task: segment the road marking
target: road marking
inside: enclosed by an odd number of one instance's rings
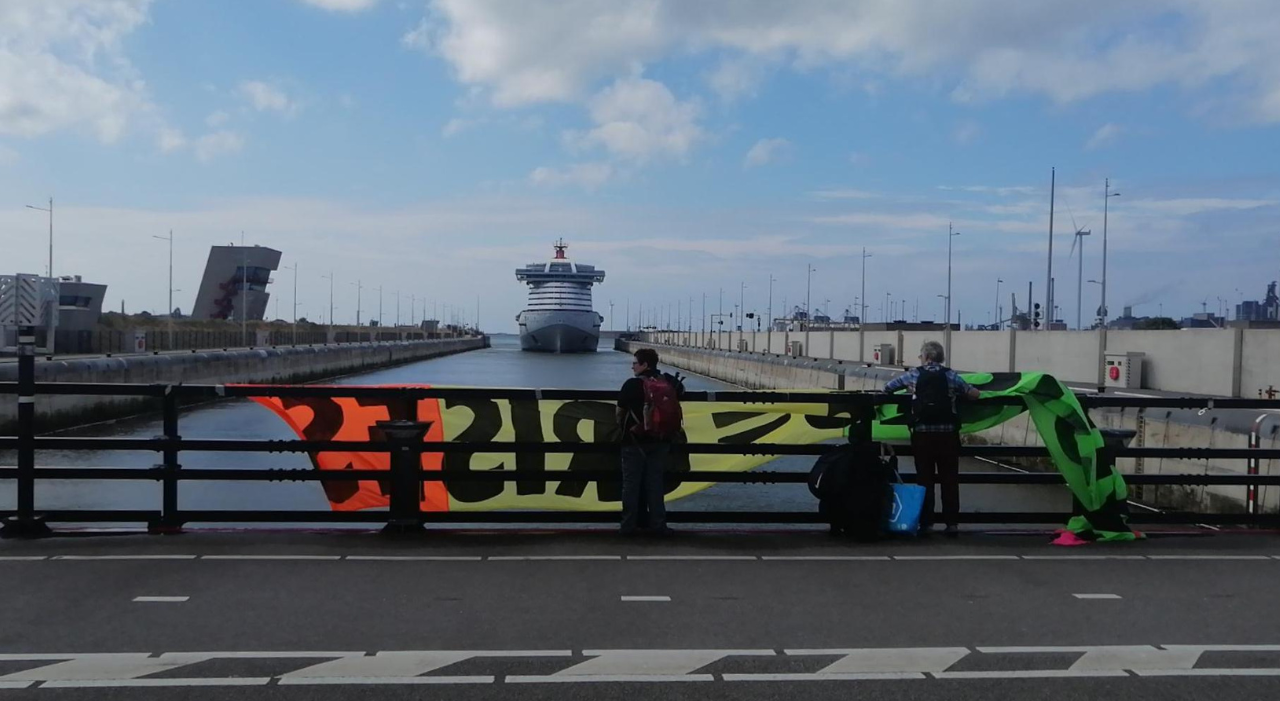
[[[1148,558],[1143,555],[1023,555],[1021,559],[1028,560],[1046,561],[1059,560],[1069,561],[1076,560],[1144,560]]]
[[[177,678],[115,679],[58,680],[45,682],[40,685],[41,689],[50,688],[67,689],[78,688],[163,687],[197,687],[220,686],[264,686],[270,683],[271,677],[238,677],[223,678]]]
[[[133,599],[132,602],[147,603],[179,603],[186,602],[191,598],[188,596],[138,596]]]
[[[895,672],[832,674],[820,672],[810,674],[798,673],[726,674],[722,675],[723,681],[778,681],[795,682],[818,681],[849,681],[926,679],[925,675],[920,673],[893,673]]]
[[[758,556],[752,555],[628,555],[625,559],[636,561],[661,561],[665,560],[678,561],[754,561],[759,559]]]
[[[1254,668],[1227,669],[1217,668],[1203,668],[1198,669],[1152,670],[1134,670],[1137,675],[1143,677],[1197,676],[1280,676],[1280,669]]]
[[[969,654],[970,649],[962,647],[941,647],[937,648],[895,648],[786,650],[786,655],[840,655],[844,656],[816,673],[821,675],[832,674],[899,673],[911,673],[942,672]]]
[[[1076,593],[1072,595],[1077,599],[1088,600],[1118,600],[1122,598],[1121,596],[1115,594],[1101,593]]]
[[[894,560],[903,561],[923,561],[974,560],[1017,560],[1021,558],[1016,555],[898,555],[893,557]]]
[[[0,561],[38,561],[45,560],[47,556],[0,556]]]
[[[675,682],[710,682],[715,681],[713,675],[707,674],[694,675],[690,674],[684,675],[598,675],[566,676],[546,675],[540,676],[518,675],[507,676],[504,680],[508,683],[602,683]]]
[[[490,684],[495,682],[496,678],[492,676],[418,676],[396,677],[298,677],[286,676],[280,678],[278,683],[283,686],[314,685],[411,685],[434,684]]]
[[[483,560],[483,556],[385,556],[349,555],[344,558],[349,561],[435,561],[458,562],[478,562]]]
[[[1071,666],[1070,670],[1154,670],[1193,669],[1198,661],[1202,651],[1197,649],[1186,649],[1166,650],[1148,646],[1138,645],[1134,646],[1093,646]]]
[[[651,680],[655,677],[666,678],[697,677],[705,676],[710,679],[712,675],[694,675],[690,673],[729,656],[776,656],[775,651],[769,650],[584,650],[583,655],[593,658],[550,675],[557,678],[567,677],[616,678]]]
[[[210,657],[206,654],[168,659],[151,657],[148,653],[104,653],[88,655],[73,655],[66,661],[1,676],[0,681],[49,681],[126,680],[173,669]]]
[[[1013,670],[1009,671],[973,671],[939,672],[932,675],[935,679],[1002,679],[1025,678],[1076,678],[1099,677],[1128,677],[1128,673],[1123,670]]]
[[[36,682],[8,681],[0,681],[0,689],[23,689],[28,688]]]
[[[193,560],[198,557],[195,555],[177,554],[161,554],[157,555],[62,555],[52,556],[52,560],[92,561],[99,560],[105,561],[120,560]]]
[[[204,555],[199,559],[206,560],[263,560],[267,561],[274,560],[299,561],[335,561],[340,560],[342,556],[338,555],[222,555]]]
[[[837,555],[818,555],[814,556],[762,556],[761,559],[765,561],[892,561],[891,557],[886,555],[882,556],[859,556]]]
[[[622,602],[671,602],[671,596],[627,596],[625,595],[620,597]]]
[[[1267,560],[1269,556],[1261,555],[1149,555],[1148,558],[1152,560]]]
[[[623,558],[619,555],[547,555],[545,556],[490,556],[486,559],[490,561],[585,561],[604,560],[617,561]]]
[[[373,679],[414,678],[456,663],[477,657],[569,657],[572,653],[568,650],[539,651],[516,650],[510,651],[381,651],[371,656],[348,656],[314,665],[282,675],[280,679],[351,679],[362,678]]]

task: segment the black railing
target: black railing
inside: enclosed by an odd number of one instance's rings
[[[16,480],[16,509],[1,512],[7,536],[42,535],[50,522],[145,522],[153,532],[174,532],[187,523],[263,522],[385,523],[390,530],[415,530],[427,523],[598,523],[615,521],[616,513],[599,512],[519,511],[473,512],[424,512],[419,509],[423,483],[512,482],[619,482],[619,471],[602,469],[545,472],[422,470],[422,453],[500,453],[617,454],[618,444],[588,443],[475,441],[423,441],[427,426],[413,421],[379,422],[386,441],[191,439],[180,436],[180,412],[182,405],[215,399],[265,397],[348,397],[386,399],[616,401],[616,392],[588,390],[299,386],[155,385],[88,383],[35,383],[31,346],[23,344],[19,382],[0,383],[0,395],[18,396],[17,436],[0,436],[0,450],[16,450],[17,466],[0,468],[0,479]],[[340,481],[381,480],[391,502],[387,511],[253,510],[195,510],[179,508],[179,484],[185,481]],[[111,395],[155,398],[161,413],[163,435],[147,439],[49,436],[36,435],[35,401],[37,395]],[[158,510],[37,510],[34,486],[42,480],[148,480],[163,485]],[[281,453],[340,451],[389,453],[391,470],[327,470],[284,468],[193,469],[180,466],[182,451]],[[686,402],[807,403],[833,405],[833,410],[865,411],[868,407],[908,401],[901,397],[857,392],[691,391],[683,395]],[[1081,395],[1080,402],[1087,408],[1278,409],[1278,400],[1125,397]],[[1172,448],[1128,447],[1110,440],[1099,459],[1113,463],[1116,458],[1240,459],[1252,461],[1280,458],[1280,450],[1259,448]],[[36,466],[37,452],[46,451],[153,451],[161,461],[153,468],[77,468]],[[1241,474],[1126,474],[1130,485],[1241,485],[1253,490],[1262,485],[1280,486],[1280,475],[1263,475],[1253,468]],[[688,523],[819,523],[815,511],[671,511],[669,521]],[[1134,512],[1133,523],[1280,525],[1280,516],[1248,508],[1244,513]],[[821,455],[830,445],[696,443],[675,446],[674,451],[687,454],[781,455]],[[683,482],[804,484],[808,473],[759,470],[736,473],[687,469],[672,475]],[[1066,512],[988,512],[960,514],[960,522],[993,524],[1060,523],[1072,515]],[[1016,485],[1064,483],[1059,473],[962,472],[961,483]],[[1044,447],[970,445],[962,448],[962,455],[997,459],[1049,456]],[[981,402],[1022,405],[1018,398],[993,398]],[[899,446],[899,455],[911,455],[910,446]]]

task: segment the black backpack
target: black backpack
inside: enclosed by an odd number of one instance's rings
[[[896,457],[881,455],[881,444],[868,442],[857,444],[841,444],[825,452],[816,462],[810,473],[808,483],[810,491],[819,501],[818,512],[830,525],[832,535],[848,535],[860,541],[874,541],[880,534],[889,504],[890,482],[896,470]]]
[[[958,424],[955,394],[947,377],[948,368],[940,365],[926,365],[920,367],[912,398],[911,411],[911,424]]]

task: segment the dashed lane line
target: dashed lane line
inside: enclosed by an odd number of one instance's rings
[[[671,596],[652,595],[654,596],[643,595],[631,596],[624,595],[619,598],[623,602],[671,602]]]
[[[1072,596],[1078,599],[1085,600],[1119,600],[1123,597],[1115,594],[1105,593],[1075,593]]]
[[[181,603],[189,601],[190,596],[137,596],[131,601],[141,603]]]

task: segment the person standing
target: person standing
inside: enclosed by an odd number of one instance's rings
[[[621,432],[622,510],[620,533],[630,536],[639,530],[642,511],[647,513],[648,531],[660,535],[670,534],[670,529],[666,526],[664,473],[667,467],[672,441],[676,439],[681,429],[682,415],[679,403],[680,385],[678,378],[658,372],[658,353],[650,348],[642,348],[633,353],[632,376],[621,387],[616,413]]]
[[[934,523],[935,499],[935,482],[941,485],[942,512],[946,536],[958,536],[959,490],[958,481],[960,440],[959,436],[960,422],[957,407],[958,398],[978,399],[981,393],[945,365],[945,350],[936,340],[923,343],[919,358],[921,365],[891,380],[884,388],[889,394],[905,388],[912,392],[910,415],[911,444],[919,484],[925,487],[925,499],[920,522],[921,533],[928,533]]]

